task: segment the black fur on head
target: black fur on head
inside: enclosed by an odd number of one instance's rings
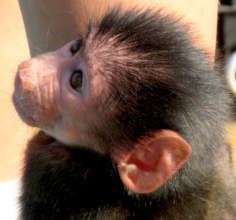
[[[114,10],[109,13],[99,22],[92,25],[87,36],[85,54],[88,64],[92,70],[106,78],[109,88],[102,98],[102,103],[98,109],[101,113],[102,130],[94,126],[94,132],[101,138],[104,145],[127,145],[127,142],[135,142],[140,138],[160,129],[171,129],[178,132],[195,148],[204,150],[204,146],[199,146],[204,142],[214,147],[213,139],[219,139],[227,111],[228,97],[218,72],[214,70],[213,64],[209,64],[207,55],[201,50],[193,46],[192,37],[187,31],[187,27],[178,20],[173,19],[173,16],[164,15],[162,11],[154,12],[149,10],[144,12],[130,11],[123,13],[118,10]]]

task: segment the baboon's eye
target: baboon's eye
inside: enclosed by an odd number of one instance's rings
[[[73,56],[74,55],[75,55],[80,49],[82,45],[82,39],[78,40],[76,40],[71,46],[70,50]]]
[[[70,84],[72,88],[78,92],[80,92],[83,84],[83,71],[79,69],[80,70],[75,70],[72,74],[70,80]]]

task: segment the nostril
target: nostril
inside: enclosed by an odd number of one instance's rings
[[[22,70],[27,69],[32,66],[32,62],[30,61],[25,61],[21,63],[18,67],[19,70]]]
[[[25,61],[20,64],[19,63],[18,70],[16,76],[15,83],[16,87],[20,87],[25,90],[30,91],[32,91],[34,89],[34,85],[32,75],[32,69],[29,68],[33,65],[31,64],[33,64],[31,60],[27,61]]]

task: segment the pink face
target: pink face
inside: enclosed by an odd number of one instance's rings
[[[99,117],[98,108],[99,98],[103,93],[104,77],[98,74],[94,71],[89,71],[83,42],[81,40],[74,42],[70,42],[60,49],[31,59],[20,64],[17,73],[15,83],[15,90],[13,98],[16,108],[19,114],[24,121],[31,126],[38,127],[58,139],[66,143],[84,145],[88,145],[88,139],[90,125],[94,124]]]

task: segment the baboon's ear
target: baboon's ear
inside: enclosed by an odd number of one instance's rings
[[[127,152],[121,152],[116,159],[118,166],[118,168],[121,179],[128,189],[134,192],[142,194],[146,193],[150,193],[155,191],[178,171],[188,159],[192,151],[190,146],[180,135],[173,131],[169,130],[162,130],[155,132],[154,136],[147,138],[140,143],[136,145],[133,149]]]

